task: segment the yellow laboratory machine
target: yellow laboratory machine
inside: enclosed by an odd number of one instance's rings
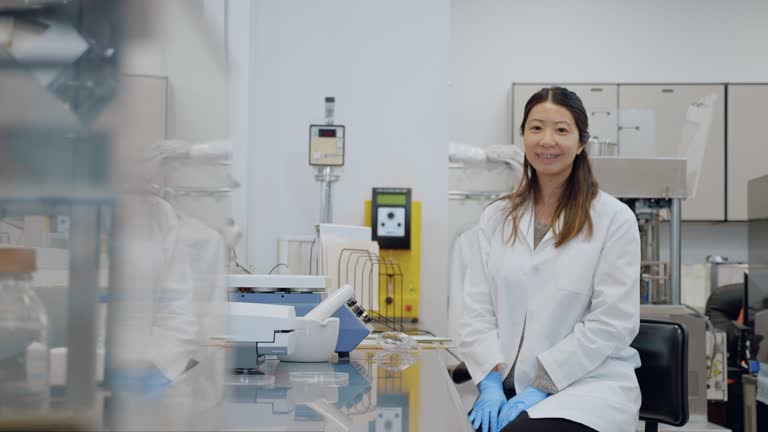
[[[372,200],[365,200],[364,225],[372,227],[372,240],[379,242],[380,252],[380,262],[378,268],[379,286],[379,309],[372,312],[382,318],[409,323],[418,323],[420,280],[422,202],[411,200],[411,189],[403,188],[373,188]]]

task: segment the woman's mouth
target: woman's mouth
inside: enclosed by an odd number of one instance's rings
[[[540,159],[546,161],[552,161],[557,159],[561,155],[557,154],[539,153],[535,155]]]

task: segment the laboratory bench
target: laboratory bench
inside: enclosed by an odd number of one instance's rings
[[[216,372],[226,365],[226,355],[216,353],[182,376],[174,385],[155,395],[145,393],[140,397],[115,397],[113,427],[122,430],[240,430],[263,431],[367,431],[387,432],[412,431],[472,431],[456,389],[438,350],[422,350],[416,355],[415,363],[400,371],[374,359],[381,350],[355,350],[348,360],[335,360],[325,363],[292,363],[268,360],[258,368],[264,374],[252,375],[221,374]]]

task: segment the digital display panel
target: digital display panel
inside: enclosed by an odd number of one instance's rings
[[[400,194],[377,194],[377,204],[381,206],[388,206],[386,205],[395,206],[406,206],[406,195]]]
[[[337,130],[335,129],[319,129],[318,132],[318,136],[322,138],[336,138],[337,136]]]

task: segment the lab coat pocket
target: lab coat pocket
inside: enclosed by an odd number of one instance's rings
[[[591,296],[593,289],[593,276],[596,263],[596,260],[591,257],[590,250],[582,245],[578,245],[579,247],[567,247],[572,245],[566,245],[564,252],[560,258],[558,267],[563,269],[559,273],[556,279],[556,288],[561,291],[580,294],[587,296]]]
[[[557,283],[556,289],[562,292],[573,294],[579,294],[585,296],[591,296],[592,288],[590,283],[580,283],[576,278],[561,278]]]

